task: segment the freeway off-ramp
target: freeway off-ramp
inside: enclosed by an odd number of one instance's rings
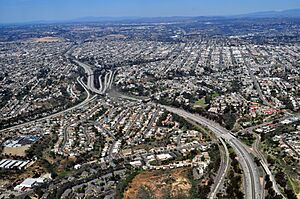
[[[198,115],[187,112],[181,109],[176,108],[162,105],[160,105],[169,111],[177,114],[183,117],[191,120],[207,127],[218,137],[225,140],[235,151],[242,168],[244,175],[244,180],[245,194],[247,199],[261,199],[263,190],[260,181],[260,177],[258,173],[258,168],[250,154],[246,149],[242,143],[236,138],[227,130],[216,123]],[[111,87],[115,73],[111,71],[105,75],[104,80],[104,85],[102,85],[101,76],[99,78],[100,82],[100,90],[95,88],[94,81],[94,75],[92,69],[87,65],[83,63],[76,60],[72,60],[77,64],[85,69],[85,71],[88,75],[88,81],[86,85],[80,79],[76,79],[84,88],[88,94],[87,99],[78,105],[71,108],[44,118],[19,125],[9,128],[10,129],[20,128],[22,126],[41,120],[48,118],[57,116],[63,113],[82,106],[95,98],[94,95],[91,99],[89,90],[95,93],[99,94],[103,94],[107,89]],[[219,177],[221,182],[225,178],[225,174]],[[219,184],[218,182],[216,190],[218,190]],[[4,129],[0,131],[8,130],[9,129]],[[216,192],[211,195],[215,196]]]
[[[223,183],[228,170],[229,164],[229,152],[227,147],[226,144],[222,138],[219,138],[219,139],[222,144],[224,148],[224,153],[225,151],[224,157],[222,158],[220,167],[217,175],[215,179],[215,183],[212,187],[211,194],[210,192],[209,199],[213,199],[216,198],[217,193],[219,192],[220,188]]]
[[[258,168],[254,162],[251,156],[240,141],[236,138],[227,130],[216,123],[198,115],[187,112],[181,109],[160,105],[169,111],[177,114],[185,118],[187,118],[207,127],[214,132],[216,136],[224,139],[235,151],[244,172],[245,180],[245,194],[247,199],[258,199],[262,198],[262,187],[260,183],[260,177],[258,173]]]
[[[20,124],[10,127],[3,129],[0,130],[0,133],[7,131],[21,128],[27,125],[30,125],[35,123],[36,122],[42,121],[48,119],[56,117],[68,112],[84,106],[89,103],[89,102],[94,100],[96,97],[96,95],[91,96],[89,91],[87,90],[86,86],[78,76],[77,80],[79,84],[81,84],[87,93],[87,96],[85,100],[78,104],[74,106],[59,112],[34,120]]]
[[[107,73],[106,73],[104,77],[104,81],[102,84],[102,75],[99,76],[99,85],[100,85],[99,89],[96,88],[94,82],[94,77],[95,79],[94,72],[91,66],[87,64],[74,59],[71,60],[74,62],[85,70],[85,72],[87,75],[87,83],[86,87],[92,92],[97,94],[102,95],[109,89],[111,88],[113,82],[114,76],[116,73],[116,71],[111,71],[111,70]]]
[[[247,199],[262,199],[263,195],[262,193],[263,189],[260,181],[260,177],[258,173],[258,168],[250,154],[245,148],[244,145],[227,130],[218,124],[199,115],[190,113],[181,109],[163,105],[159,105],[169,111],[207,127],[218,137],[224,139],[235,151],[244,173],[244,179],[245,195]],[[121,94],[120,97],[131,100],[139,100],[139,99]],[[221,177],[222,181],[225,175]]]

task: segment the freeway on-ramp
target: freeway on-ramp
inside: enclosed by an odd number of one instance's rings
[[[242,143],[236,138],[227,130],[218,124],[199,115],[190,113],[181,109],[176,108],[167,106],[161,105],[163,107],[167,110],[185,118],[187,118],[209,128],[213,132],[214,132],[216,136],[222,138],[234,149],[236,153],[244,173],[245,193],[247,199],[258,199],[262,198],[262,187],[260,181],[260,177],[258,173],[258,168],[250,154],[244,147]]]
[[[251,155],[240,140],[239,140],[229,131],[215,122],[207,119],[199,115],[188,112],[182,109],[158,104],[160,106],[164,108],[170,112],[172,112],[184,118],[191,120],[208,128],[219,138],[223,139],[233,148],[236,153],[244,174],[244,179],[245,195],[247,199],[263,199],[263,188],[260,181],[260,177],[259,173],[258,168]],[[128,96],[118,93],[119,97],[131,100],[139,101],[142,99],[138,99],[132,96]]]

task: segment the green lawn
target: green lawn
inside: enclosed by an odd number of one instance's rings
[[[69,171],[65,170],[63,171],[62,172],[58,174],[58,176],[63,177],[67,176],[71,173],[70,169]]]
[[[300,186],[299,181],[297,181],[289,176],[288,177],[288,181],[296,194],[299,194],[300,192]]]
[[[300,182],[296,179],[293,177],[298,175],[293,171],[293,166],[288,164],[285,160],[284,158],[278,158],[277,154],[279,154],[281,150],[279,147],[269,146],[267,143],[263,142],[261,144],[262,147],[268,155],[269,155],[274,159],[276,163],[275,164],[277,169],[280,168],[284,168],[283,170],[287,178],[287,186],[291,189],[297,194],[299,194],[300,192]],[[281,188],[283,189],[282,186]],[[282,191],[283,193],[283,190]]]
[[[216,97],[220,96],[220,94],[216,92],[215,91],[212,95],[213,98]]]
[[[196,101],[194,105],[197,106],[204,106],[202,107],[206,106],[205,102],[205,98],[204,97],[202,98],[197,101]]]

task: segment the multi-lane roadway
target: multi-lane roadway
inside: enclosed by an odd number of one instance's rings
[[[183,117],[191,120],[207,127],[221,140],[223,145],[226,146],[223,140],[229,144],[235,151],[244,173],[244,180],[245,194],[246,198],[253,199],[258,199],[262,198],[263,194],[262,193],[263,189],[260,181],[260,177],[258,173],[258,167],[254,162],[252,156],[243,144],[227,130],[216,123],[198,115],[187,112],[181,109],[160,105],[169,111],[177,114]],[[65,110],[58,113],[53,114],[46,117],[35,120],[11,127],[0,131],[1,132],[18,128],[38,121],[57,116],[69,111],[80,107],[95,99],[95,94],[92,98],[90,93],[103,94],[111,87],[116,71],[110,71],[104,75],[104,82],[102,82],[102,76],[99,76],[99,83],[100,87],[97,89],[94,84],[94,74],[91,66],[88,65],[72,58],[71,58],[74,62],[84,69],[88,76],[87,80],[87,84],[83,83],[82,79],[76,79],[83,87],[87,93],[87,97],[84,101],[79,104],[75,106]],[[215,196],[225,176],[225,172],[223,175],[218,176],[220,183],[218,183],[214,189],[214,191],[211,195],[211,199]],[[249,72],[255,84],[258,82],[253,77],[252,72],[250,68]],[[263,101],[266,103],[264,97],[260,91],[259,94]],[[228,152],[226,149],[226,156],[228,156]],[[260,87],[256,85],[257,89]]]
[[[96,95],[93,95],[93,97],[87,89],[86,86],[78,77],[77,80],[83,87],[87,93],[87,96],[85,100],[78,104],[74,106],[56,113],[49,115],[48,116],[37,119],[27,122],[17,125],[0,130],[0,133],[7,131],[18,129],[22,128],[22,127],[34,124],[36,122],[38,122],[52,118],[57,117],[73,110],[80,108],[84,106],[90,102],[96,99]]]
[[[98,77],[99,81],[99,88],[96,88],[94,81],[95,77],[94,72],[91,66],[87,64],[74,59],[71,60],[74,62],[85,70],[85,72],[87,75],[87,88],[93,93],[101,95],[105,94],[107,90],[111,88],[116,71],[109,70],[109,72],[105,74],[104,78],[104,82],[102,82],[102,75],[101,75]]]
[[[221,153],[225,153],[225,154],[221,156],[221,162],[219,170],[215,179],[215,183],[212,186],[211,192],[209,196],[209,199],[215,199],[217,194],[220,190],[221,186],[224,182],[228,170],[229,164],[229,152],[227,147],[226,144],[222,138],[219,138],[220,142],[221,142],[224,149],[224,152]]]
[[[247,199],[259,199],[263,198],[263,189],[262,185],[260,181],[260,177],[258,167],[255,162],[249,151],[245,148],[243,143],[235,137],[232,133],[221,126],[215,122],[207,119],[199,115],[190,113],[181,109],[163,105],[159,105],[169,111],[207,127],[216,135],[216,137],[220,138],[226,141],[235,151],[242,168],[244,175],[244,181],[245,195]],[[132,100],[141,100],[136,98],[120,94],[119,97]],[[220,183],[217,188],[218,189],[214,188],[215,193],[212,193],[213,195],[216,194],[219,187],[221,183]],[[223,180],[225,176],[220,175],[219,180]]]
[[[262,186],[260,182],[260,176],[258,172],[258,168],[253,159],[250,153],[245,149],[243,144],[236,138],[227,130],[216,123],[205,118],[201,116],[184,111],[184,110],[172,107],[160,105],[165,108],[169,111],[177,114],[185,118],[187,118],[209,128],[213,132],[214,132],[216,136],[223,139],[234,149],[236,153],[244,173],[244,177],[245,181],[244,182],[245,192],[246,198],[253,199],[258,199],[262,198]]]

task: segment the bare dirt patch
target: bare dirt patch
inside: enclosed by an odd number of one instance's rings
[[[158,199],[171,198],[182,196],[188,198],[190,196],[189,192],[192,186],[187,176],[188,169],[184,168],[176,169],[169,171],[161,171],[163,170],[155,171],[148,171],[137,175],[132,181],[124,193],[123,196],[124,199],[149,198],[154,198]]]
[[[44,37],[40,38],[34,38],[33,41],[36,42],[58,42],[63,41],[63,39],[58,37]]]
[[[25,157],[26,155],[26,150],[30,148],[31,145],[23,145],[25,146],[15,147],[4,147],[3,151],[2,152],[3,155],[18,156]]]

